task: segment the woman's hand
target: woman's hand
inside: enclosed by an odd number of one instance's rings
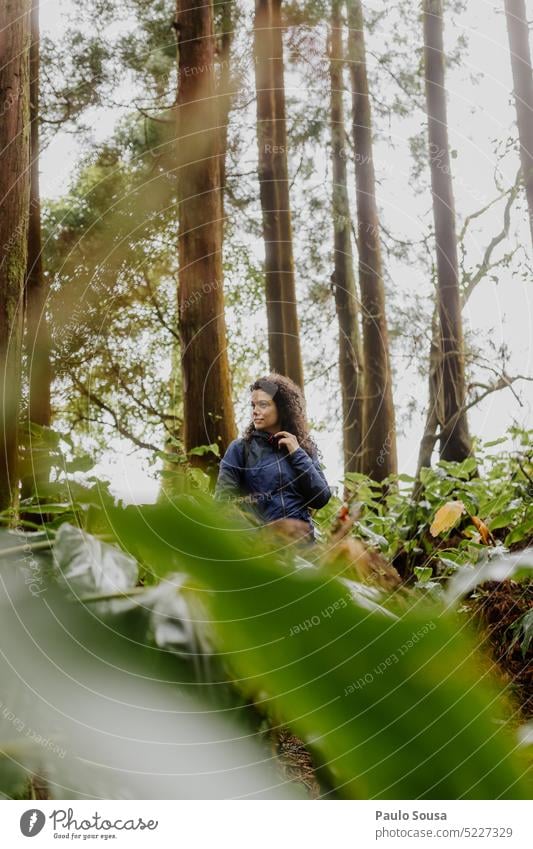
[[[274,435],[278,440],[278,445],[283,445],[288,449],[289,455],[293,453],[300,447],[296,437],[292,434],[286,431],[280,431]]]

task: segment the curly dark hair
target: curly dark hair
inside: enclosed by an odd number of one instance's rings
[[[316,444],[309,434],[306,416],[304,395],[300,387],[289,378],[277,373],[272,373],[254,381],[249,388],[250,392],[257,390],[263,390],[274,400],[277,408],[280,422],[280,430],[286,430],[296,436],[299,444],[306,451],[310,457],[315,458],[319,455]],[[244,440],[250,441],[252,433],[255,429],[253,420],[247,427],[243,435]]]

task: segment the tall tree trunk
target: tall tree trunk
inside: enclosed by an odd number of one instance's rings
[[[179,60],[180,80],[177,100],[179,185],[179,263],[178,314],[182,360],[184,423],[184,441],[186,450],[208,443],[217,443],[222,453],[236,435],[227,352],[227,341],[224,307],[221,231],[220,177],[214,70],[213,0],[177,0],[177,30],[179,34]],[[195,457],[195,462],[203,466],[203,459]]]
[[[443,34],[442,0],[424,0],[423,9],[424,51],[430,163],[437,259],[437,298],[439,315],[442,407],[443,419],[440,432],[440,457],[445,460],[461,461],[471,454],[466,412],[464,412],[465,394],[464,359],[454,202],[448,139]]]
[[[39,59],[39,0],[32,0],[31,19],[30,76],[30,117],[31,121],[30,142],[30,190],[27,273],[25,291],[26,325],[26,348],[28,360],[29,406],[29,421],[45,426],[50,426],[51,416],[50,386],[51,382],[50,353],[50,338],[45,310],[47,293],[46,281],[43,275],[39,173],[39,80],[40,76]]]
[[[332,151],[332,204],[334,235],[334,271],[332,278],[339,329],[339,369],[343,415],[343,448],[345,473],[360,471],[360,454],[362,439],[362,425],[363,397],[360,384],[362,374],[357,299],[351,238],[351,220],[347,182],[347,173],[345,149],[345,126],[343,96],[343,77],[344,59],[341,10],[343,0],[332,0],[331,18],[330,65],[330,84],[331,88],[330,115]]]
[[[442,409],[438,407],[442,402],[440,370],[441,366],[440,351],[440,340],[438,310],[435,306],[432,318],[432,331],[430,349],[428,384],[428,403],[423,435],[420,442],[415,482],[413,489],[413,498],[417,502],[423,491],[423,485],[421,479],[421,469],[431,467],[431,461],[438,433],[439,424],[442,420]]]
[[[226,179],[226,166],[229,116],[231,110],[233,94],[231,86],[231,48],[235,23],[234,10],[234,0],[224,0],[221,6],[220,15],[220,31],[218,35],[218,47],[217,54],[219,69],[217,92],[217,122],[219,134],[218,149],[220,180],[221,238],[221,243],[224,244],[224,229],[225,221],[224,198]]]
[[[271,0],[272,38],[272,78],[275,118],[275,139],[274,174],[277,202],[279,229],[278,242],[281,262],[286,359],[287,358],[286,374],[303,389],[304,380],[300,341],[297,307],[289,185],[285,90],[284,73],[283,34],[281,11],[281,0]]]
[[[276,188],[274,168],[276,138],[275,131],[275,111],[271,69],[273,53],[270,0],[256,0],[255,11],[254,40],[257,116],[258,174],[263,226],[263,236],[265,248],[265,279],[269,358],[270,367],[273,372],[285,374],[287,367],[283,304],[283,278],[279,255],[279,229]]]
[[[364,365],[364,410],[362,471],[378,481],[397,472],[396,435],[389,348],[377,205],[376,199],[370,102],[369,98],[362,4],[358,0],[348,0],[349,48],[353,103],[353,136],[354,140],[359,263],[359,280],[362,310]]]
[[[18,418],[20,401],[23,313],[23,292],[27,261],[30,134],[29,93],[30,7],[29,0],[4,0],[0,5],[0,105],[2,112],[0,127],[0,382],[0,509],[4,509],[16,500],[17,482]]]
[[[522,171],[528,206],[531,239],[533,244],[533,80],[531,58],[529,42],[529,31],[526,13],[525,0],[505,0],[505,9],[509,41],[512,72],[513,78]]]

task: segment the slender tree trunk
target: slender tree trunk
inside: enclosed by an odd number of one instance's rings
[[[28,360],[29,406],[29,420],[43,426],[50,426],[51,414],[50,386],[51,382],[50,353],[50,338],[45,310],[47,294],[46,282],[43,274],[39,177],[39,80],[40,76],[39,59],[39,0],[32,0],[31,19],[30,76],[30,113],[31,125],[30,194],[28,240],[28,266],[25,291],[26,323],[26,348]]]
[[[533,80],[529,38],[529,29],[526,14],[525,0],[505,0],[505,10],[507,22],[516,109],[522,171],[528,206],[531,239],[533,244]]]
[[[396,436],[389,348],[377,205],[376,199],[370,102],[367,77],[362,4],[357,0],[348,0],[349,48],[353,102],[353,132],[355,156],[359,265],[359,284],[361,293],[364,363],[364,406],[362,471],[378,481],[397,472]]]
[[[181,445],[183,441],[183,421],[179,418],[182,413],[182,389],[180,377],[180,369],[181,353],[179,340],[173,337],[171,351],[171,362],[170,377],[168,385],[168,397],[169,401],[168,410],[169,414],[176,416],[175,423],[172,427],[172,420],[168,421],[172,432],[166,434],[164,445],[164,451],[168,457],[162,461],[162,473],[157,499],[158,503],[164,503],[182,493],[184,488],[184,482],[182,474],[176,474],[183,460]]]
[[[440,389],[441,385],[440,370],[441,365],[440,354],[440,341],[438,311],[435,306],[432,319],[432,333],[430,349],[428,384],[428,402],[425,425],[419,449],[415,483],[413,490],[413,497],[416,502],[424,489],[421,480],[421,469],[431,467],[431,461],[437,437],[439,425],[443,418],[441,406],[441,396]]]
[[[439,319],[443,417],[440,433],[440,458],[460,462],[471,454],[466,412],[462,412],[465,402],[464,359],[454,202],[448,139],[443,34],[442,0],[424,0],[424,51],[428,121],[429,149],[437,259],[437,295]]]
[[[3,0],[0,6],[0,108],[2,112],[0,125],[0,380],[0,509],[4,509],[16,500],[17,481],[18,421],[20,400],[23,315],[23,292],[27,261],[30,135],[29,92],[30,8],[29,0]]]
[[[265,251],[265,280],[269,357],[270,367],[273,372],[286,374],[287,367],[283,304],[283,282],[279,254],[279,234],[278,209],[274,168],[276,138],[275,129],[275,110],[271,70],[273,49],[270,7],[270,0],[256,0],[255,11],[254,38],[257,115],[258,171]]]
[[[358,319],[358,310],[351,238],[351,220],[347,182],[343,88],[344,55],[342,37],[341,0],[332,0],[330,56],[330,80],[331,90],[330,113],[332,153],[332,204],[334,235],[334,272],[332,277],[339,328],[339,372],[342,398],[344,473],[360,471],[360,453],[362,441],[362,424],[363,398],[361,390],[361,358]]]
[[[197,0],[177,0],[177,26],[179,34],[179,60],[180,80],[177,100],[179,181],[179,277],[178,302],[183,381],[184,441],[186,450],[208,443],[218,443],[222,454],[236,434],[232,401],[224,307],[221,232],[220,176],[214,71],[213,1]],[[195,462],[203,465],[203,458],[195,458]]]
[[[303,389],[304,380],[300,341],[293,252],[293,241],[290,202],[288,163],[288,149],[284,74],[283,33],[281,11],[281,0],[270,0],[272,21],[272,78],[275,118],[275,137],[276,153],[274,157],[274,177],[278,203],[279,247],[282,274],[285,345],[287,364],[285,374]]]

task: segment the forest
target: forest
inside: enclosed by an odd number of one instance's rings
[[[0,792],[3,799],[530,799],[533,755],[533,98],[529,10],[524,0],[370,0],[1,0],[0,19]]]

